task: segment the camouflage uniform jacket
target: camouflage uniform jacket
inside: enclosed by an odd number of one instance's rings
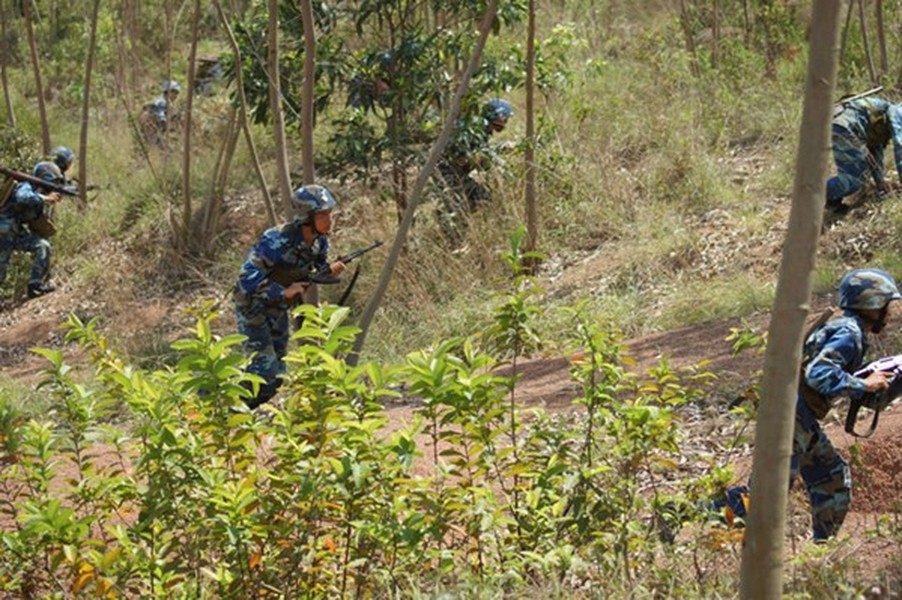
[[[264,306],[287,307],[285,296],[285,287],[269,278],[270,273],[277,268],[313,270],[328,270],[329,266],[326,260],[329,247],[328,239],[324,236],[317,236],[313,242],[312,246],[308,246],[303,239],[299,224],[292,222],[279,227],[272,228],[264,232],[249,252],[243,264],[234,292],[235,306],[242,307],[249,306],[253,303],[260,303]]]
[[[833,135],[857,138],[866,144],[874,160],[871,166],[874,179],[879,184],[885,183],[884,153],[887,144],[892,140],[894,148],[894,160],[897,171],[902,179],[902,105],[895,105],[876,97],[858,99],[840,106],[842,110],[833,119]]]
[[[11,224],[10,232],[18,232],[21,225],[31,222],[43,215],[45,207],[44,197],[34,189],[31,183],[23,182],[17,185],[8,201],[0,212],[0,220]]]
[[[846,311],[843,316],[829,321],[810,335],[803,346],[803,372],[805,383],[827,400],[844,394],[858,399],[866,390],[865,381],[852,375],[863,363],[868,347],[861,320],[853,312]]]
[[[443,163],[461,175],[466,175],[478,167],[476,156],[488,148],[490,137],[492,133],[489,123],[483,118],[479,118],[476,126],[460,121],[455,126],[455,136],[448,145],[443,157]]]
[[[165,123],[167,120],[167,101],[164,96],[160,96],[145,106],[145,107],[158,123]]]

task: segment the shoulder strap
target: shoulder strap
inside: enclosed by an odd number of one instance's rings
[[[836,307],[831,306],[824,309],[811,323],[805,331],[802,342],[804,344],[813,333],[832,319],[836,314],[838,312]]]

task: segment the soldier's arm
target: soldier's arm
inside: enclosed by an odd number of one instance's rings
[[[845,394],[858,398],[867,391],[868,384],[865,379],[856,377],[849,372],[858,365],[861,359],[861,349],[856,341],[857,337],[849,331],[840,330],[831,339],[827,341],[817,354],[809,363],[805,371],[805,379],[807,384],[820,393],[829,397],[839,396]]]
[[[894,160],[897,172],[902,182],[902,105],[893,105],[888,110],[888,117],[892,133],[892,137],[894,153]]]

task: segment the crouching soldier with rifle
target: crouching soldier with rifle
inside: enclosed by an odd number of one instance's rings
[[[34,257],[27,290],[27,298],[34,298],[55,291],[55,286],[48,281],[50,267],[51,247],[48,238],[54,234],[55,230],[48,216],[49,208],[60,200],[62,195],[77,196],[72,191],[60,186],[64,181],[64,175],[56,164],[50,161],[37,163],[32,176],[2,167],[0,172],[18,183],[4,193],[0,192],[0,284],[4,283],[9,262],[14,250],[29,252]]]
[[[836,535],[850,509],[852,480],[848,463],[833,446],[819,422],[827,416],[836,398],[845,395],[851,397],[853,405],[874,397],[883,397],[892,391],[893,370],[862,366],[869,347],[867,335],[880,333],[885,327],[890,303],[902,298],[893,277],[881,269],[865,268],[849,271],[840,282],[838,296],[843,314],[824,323],[810,332],[804,343],[796,411],[790,475],[790,485],[800,474],[811,502],[813,536],[814,542],[821,542]],[[740,486],[728,491],[720,505],[726,504],[737,517],[745,518],[748,487]]]
[[[292,196],[292,202],[296,215],[292,221],[264,232],[250,250],[242,266],[233,294],[239,332],[247,337],[244,350],[254,354],[247,371],[265,379],[256,396],[246,401],[251,410],[269,400],[276,394],[285,371],[284,359],[289,341],[289,307],[300,302],[311,283],[333,283],[346,267],[340,259],[328,264],[329,236],[332,225],[332,210],[337,205],[333,194],[325,187],[318,185],[306,185],[297,189]]]

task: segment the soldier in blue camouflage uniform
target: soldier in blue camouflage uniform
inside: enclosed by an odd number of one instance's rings
[[[319,185],[307,185],[299,188],[293,193],[292,202],[297,215],[292,221],[264,232],[247,255],[234,290],[234,298],[239,332],[248,337],[244,348],[254,356],[247,370],[265,379],[257,396],[246,403],[252,409],[272,398],[278,390],[285,367],[283,359],[287,352],[289,337],[289,307],[301,301],[310,283],[295,281],[286,286],[274,280],[278,271],[292,269],[309,274],[316,273],[339,274],[345,269],[342,262],[327,263],[327,257],[335,198],[327,188]]]
[[[892,139],[894,150],[894,160],[898,174],[902,177],[902,105],[890,103],[880,98],[867,97],[840,104],[833,119],[832,128],[832,145],[837,174],[827,181],[826,207],[835,213],[842,214],[849,211],[849,206],[843,203],[844,198],[858,191],[864,186],[867,174],[871,174],[881,195],[887,193],[888,187],[885,178],[884,155],[886,146]]]
[[[859,398],[866,392],[878,392],[887,388],[891,374],[876,371],[863,380],[852,374],[862,366],[868,349],[867,333],[879,333],[884,328],[890,302],[902,298],[892,276],[879,269],[855,269],[845,275],[839,286],[839,305],[844,314],[829,321],[812,332],[804,343],[799,391],[797,399],[790,483],[800,474],[810,498],[814,541],[823,541],[837,533],[848,512],[851,500],[851,473],[847,462],[835,449],[818,422],[831,410],[833,399],[840,396]],[[728,491],[724,499],[716,502],[715,508],[729,507],[736,516],[745,519],[748,486],[739,486]]]
[[[27,290],[28,298],[34,298],[54,291],[55,287],[48,281],[51,253],[50,243],[30,230],[28,224],[41,217],[49,205],[55,204],[60,198],[58,193],[43,194],[49,190],[22,181],[14,189],[10,197],[0,209],[0,285],[5,279],[7,270],[13,251],[17,250],[32,253],[33,263]],[[64,177],[59,168],[52,162],[40,162],[34,167],[33,176],[53,184],[62,184]]]
[[[175,111],[173,105],[180,92],[180,84],[172,79],[164,82],[161,89],[162,95],[145,105],[142,113],[139,118],[142,132],[147,142],[165,149],[168,145],[167,135],[170,130],[178,126],[179,116]]]
[[[478,124],[474,127],[467,127],[465,122],[458,123],[454,138],[449,144],[437,166],[444,182],[451,191],[450,196],[445,198],[444,206],[440,208],[439,219],[446,234],[454,234],[454,229],[461,224],[466,214],[474,211],[481,205],[491,202],[492,194],[490,190],[470,175],[472,171],[485,168],[490,137],[496,132],[502,131],[513,114],[513,106],[503,99],[493,99],[484,104]]]
[[[64,177],[68,181],[68,172],[74,163],[75,157],[75,153],[71,148],[64,146],[57,146],[50,151],[50,160],[58,166]]]

